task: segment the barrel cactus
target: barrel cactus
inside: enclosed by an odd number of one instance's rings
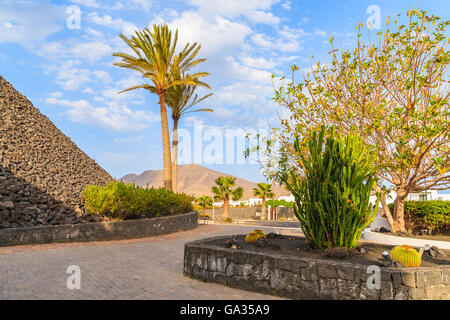
[[[253,232],[258,234],[263,237],[265,237],[265,233],[261,230],[259,229],[255,229]]]
[[[257,240],[262,237],[265,237],[265,235],[263,231],[259,230],[254,230],[254,231],[246,235],[245,239],[246,243],[251,244],[257,243],[256,242]]]
[[[422,250],[419,252],[411,247],[412,246],[404,245],[394,247],[391,251],[390,256],[392,259],[397,261],[401,263],[406,267],[419,267],[421,263]]]

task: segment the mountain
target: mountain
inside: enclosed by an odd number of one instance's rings
[[[214,196],[210,188],[215,184],[215,180],[220,176],[231,176],[229,174],[209,169],[197,164],[188,164],[186,165],[180,165],[178,169],[178,191],[193,195],[197,197],[200,196],[205,195]],[[162,170],[148,170],[139,175],[135,174],[128,174],[121,178],[122,181],[127,182],[134,182],[141,186],[163,187],[163,174]],[[253,190],[257,185],[256,183],[237,177],[236,178],[236,186],[240,186],[244,188],[244,195],[243,200],[253,197]],[[276,197],[291,194],[284,187],[277,185],[272,187]]]

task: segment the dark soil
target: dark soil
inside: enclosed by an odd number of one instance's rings
[[[269,246],[264,248],[258,247],[254,244],[247,244],[245,241],[245,235],[240,235],[234,238],[242,245],[242,249],[252,251],[295,256],[302,257],[306,257],[318,259],[325,259],[365,265],[380,265],[386,261],[382,256],[382,252],[391,250],[393,246],[375,244],[366,242],[360,243],[357,249],[353,250],[351,255],[344,258],[331,258],[326,256],[323,250],[312,250],[306,242],[304,237],[282,235],[278,238],[274,239],[268,239]],[[450,266],[450,250],[443,250],[447,257],[443,258],[434,258],[424,253],[422,257],[422,267],[430,267],[442,265]],[[213,240],[207,243],[207,244],[223,248],[225,240]],[[359,252],[360,247],[364,249],[364,253]]]

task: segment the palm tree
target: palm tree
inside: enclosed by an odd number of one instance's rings
[[[212,197],[204,195],[201,197],[197,198],[197,204],[202,207],[203,215],[205,212],[205,210],[207,206],[212,206],[213,202],[213,201]]]
[[[242,198],[244,189],[242,187],[238,187],[234,190],[232,189],[235,185],[236,178],[230,176],[224,177],[226,176],[222,176],[215,179],[216,186],[212,186],[212,192],[215,194],[214,199],[217,200],[224,200],[223,208],[223,212],[222,216],[224,220],[228,218],[229,205],[229,201],[231,197],[234,202]]]
[[[158,25],[154,24],[151,32],[147,27],[141,31],[136,31],[135,35],[128,38],[122,34],[120,36],[129,46],[136,56],[125,53],[115,53],[112,55],[123,59],[122,62],[117,62],[113,64],[117,66],[134,70],[140,72],[144,78],[148,78],[151,82],[135,86],[122,91],[120,93],[140,88],[145,89],[157,95],[159,99],[161,122],[163,150],[164,176],[164,187],[169,190],[172,190],[172,179],[171,160],[170,139],[166,103],[166,93],[172,86],[182,84],[187,84],[195,86],[199,81],[198,79],[209,74],[204,72],[192,74],[184,79],[178,79],[174,76],[188,70],[207,59],[195,59],[201,47],[199,44],[195,43],[191,45],[188,43],[177,55],[175,53],[178,37],[178,30],[176,30],[175,37],[172,38],[172,34],[167,25]]]
[[[271,184],[263,183],[257,183],[257,188],[253,188],[254,192],[254,196],[256,196],[262,198],[262,202],[261,219],[267,219],[266,214],[266,199],[269,198],[273,198],[274,194],[271,189]]]
[[[173,127],[172,140],[172,181],[173,191],[176,192],[177,190],[178,145],[178,123],[181,117],[182,116],[189,113],[205,111],[212,112],[213,110],[209,108],[204,108],[193,110],[192,109],[195,105],[212,95],[212,93],[208,94],[201,98],[198,98],[197,94],[193,95],[198,85],[211,89],[208,84],[198,81],[196,86],[183,84],[173,86],[168,90],[166,98],[167,104],[172,110]],[[185,79],[190,77],[188,76],[176,74],[175,76],[179,79]]]

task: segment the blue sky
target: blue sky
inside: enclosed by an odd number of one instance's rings
[[[202,46],[199,56],[209,59],[196,70],[212,74],[204,80],[213,87],[213,96],[205,101],[202,106],[214,108],[214,113],[197,113],[181,120],[180,126],[193,134],[194,125],[213,132],[223,132],[227,129],[259,130],[278,124],[277,112],[283,117],[283,111],[272,102],[273,93],[271,74],[287,75],[293,62],[306,71],[311,65],[311,55],[323,62],[330,48],[328,39],[332,36],[347,49],[355,44],[355,28],[359,21],[365,25],[371,13],[366,10],[373,4],[380,9],[381,26],[388,15],[405,14],[409,7],[420,8],[447,19],[450,7],[450,2],[441,0],[417,1],[380,1],[244,0],[109,0],[73,0],[69,1],[29,0],[0,0],[0,73],[29,99],[84,151],[114,176],[119,178],[127,173],[140,173],[147,169],[162,169],[162,153],[159,108],[155,97],[143,90],[120,95],[118,91],[142,82],[139,75],[112,65],[116,58],[112,57],[112,52],[124,52],[129,50],[118,36],[121,32],[127,35],[156,23],[167,23],[172,29],[179,28],[180,43],[198,41]],[[208,167],[257,182],[263,180],[257,164],[243,163],[221,163],[226,149],[216,153],[218,161],[191,160]],[[74,8],[81,10],[80,27],[73,29],[71,16]],[[200,149],[205,150],[215,140],[205,141]]]

